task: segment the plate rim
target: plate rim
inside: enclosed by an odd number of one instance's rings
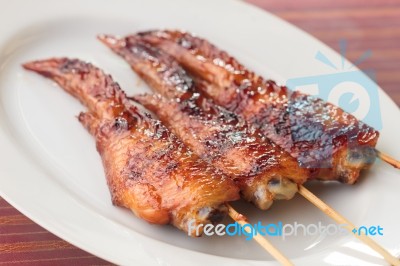
[[[37,217],[37,214],[33,213],[20,204],[19,200],[14,200],[10,193],[5,192],[0,188],[0,196],[2,197],[25,215],[54,234],[82,249],[108,261],[115,263],[121,263],[118,258],[112,258],[111,255],[103,256],[103,250],[94,250],[96,247],[88,247],[87,242],[92,242],[93,240],[79,242],[78,239],[73,239],[73,237],[65,235],[57,226]],[[326,50],[332,51],[333,50],[310,35],[302,31],[285,21],[267,12],[242,1],[219,0],[225,4],[236,5],[239,7],[247,8],[254,11],[267,16],[279,22],[279,24],[283,23],[290,28],[300,34],[317,41],[319,46],[323,47]],[[156,241],[173,249],[180,253],[183,251],[190,254],[186,257],[208,257],[215,262],[223,263],[223,265],[237,261],[238,259],[222,257],[181,248],[153,239],[150,241]],[[31,159],[27,159],[25,154],[24,156],[19,149],[14,156],[22,158],[26,158],[26,167],[32,170],[36,168],[32,163]],[[10,2],[4,7],[7,11],[7,7],[16,8],[26,4],[23,0],[18,0],[16,1]],[[387,98],[390,104],[396,106],[399,112],[400,110],[390,97],[378,86],[381,95]],[[0,52],[1,52],[4,44],[4,40],[7,40],[9,36],[5,33],[2,38],[0,34]],[[262,262],[264,266],[266,261],[238,260],[248,262],[251,264],[257,265]],[[5,142],[3,138],[1,138],[0,143],[8,147],[13,148],[12,143]],[[298,259],[294,259],[295,262],[299,261],[308,260],[308,258],[302,258]],[[6,134],[4,128],[0,127],[1,135]],[[105,1],[97,1],[98,5],[103,4],[106,6]],[[131,5],[133,6],[140,1],[131,1]],[[47,0],[38,0],[42,3],[51,2]],[[128,1],[119,0],[122,4],[129,3]],[[176,3],[182,3],[182,0],[172,0]],[[212,1],[203,1],[204,4],[209,3],[215,3]],[[11,169],[7,169],[6,173],[14,171]],[[96,213],[90,213],[90,216],[96,216]],[[70,2],[78,3],[80,2],[76,0]],[[149,258],[143,258],[147,263]],[[38,1],[34,1],[36,5],[39,5]],[[66,193],[67,199],[71,196]],[[0,153],[0,158],[5,156]],[[1,65],[0,70],[1,72],[3,70]],[[159,1],[152,0],[152,2],[157,2]],[[86,207],[84,210],[89,211]],[[268,263],[274,264],[273,261]],[[30,19],[24,18],[28,21]],[[95,1],[89,1],[94,3]],[[222,258],[221,262],[219,258]],[[142,259],[140,262],[143,263]]]

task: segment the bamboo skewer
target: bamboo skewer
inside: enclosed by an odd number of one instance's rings
[[[348,231],[352,233],[352,230],[357,228],[353,224],[329,206],[307,189],[301,185],[299,187],[299,193],[317,207],[330,217],[335,220],[339,224],[343,224]],[[354,234],[356,237],[366,244],[371,248],[377,252],[388,262],[392,265],[396,265],[396,266],[400,265],[400,260],[396,258],[387,251],[377,243],[370,238],[364,234]]]
[[[400,161],[398,161],[388,155],[377,150],[376,151],[377,157],[381,159],[394,167],[400,169]]]
[[[253,238],[259,245],[267,251],[279,262],[283,265],[286,266],[290,266],[295,265],[286,257],[275,247],[269,241],[258,234],[254,234]],[[245,225],[249,224],[247,218],[243,215],[238,213],[233,207],[228,204],[227,205],[228,209],[228,213],[231,218],[243,227]],[[250,228],[246,227],[243,228],[247,231],[245,232],[251,233]]]

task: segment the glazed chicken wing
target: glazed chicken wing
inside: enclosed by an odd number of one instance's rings
[[[356,182],[362,169],[367,169],[372,165],[376,157],[375,147],[380,133],[338,107],[317,98],[298,92],[292,92],[285,87],[281,86],[270,80],[266,80],[247,69],[236,60],[207,41],[185,32],[175,31],[151,31],[140,33],[132,38],[139,36],[145,41],[162,49],[175,58],[204,84],[200,88],[218,104],[241,116],[250,124],[257,126],[265,136],[279,145],[297,159],[301,166],[312,170],[312,177],[325,180],[337,180],[345,183],[352,184]]]
[[[113,204],[131,209],[137,216],[157,225],[170,223],[183,230],[188,232],[188,223],[193,220],[192,225],[214,223],[221,221],[227,211],[224,203],[239,198],[238,188],[230,179],[220,174],[197,156],[171,133],[158,121],[140,111],[127,100],[125,94],[109,75],[90,64],[78,60],[63,58],[56,58],[48,60],[36,61],[24,64],[25,68],[36,72],[55,81],[66,91],[81,101],[90,111],[79,116],[80,121],[96,139],[97,149],[101,156]],[[191,231],[189,235],[195,235],[196,231]]]
[[[145,95],[135,96],[134,99],[156,114],[177,136],[195,152],[205,160],[235,180],[239,185],[244,199],[252,202],[261,209],[266,209],[270,207],[274,199],[291,199],[297,190],[297,185],[302,183],[307,179],[308,173],[305,169],[299,167],[297,161],[275,144],[261,137],[258,131],[250,127],[242,120],[232,113],[214,104],[199,93],[193,81],[174,59],[160,50],[134,38],[120,39],[110,36],[100,36],[102,41],[126,60],[132,67],[153,89],[169,99],[164,98],[159,95]]]

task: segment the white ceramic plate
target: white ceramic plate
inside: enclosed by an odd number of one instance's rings
[[[83,108],[78,102],[48,81],[21,68],[21,63],[30,60],[58,56],[78,57],[92,62],[112,74],[129,94],[148,90],[123,61],[96,40],[95,36],[100,33],[126,34],[153,28],[179,28],[189,30],[207,38],[230,52],[259,73],[284,81],[288,78],[331,73],[331,69],[313,59],[318,50],[339,63],[340,57],[323,44],[278,18],[238,1],[218,0],[187,1],[181,0],[157,1],[123,0],[115,1],[95,0],[83,1],[79,0],[59,1],[48,0],[26,1],[3,1],[0,5],[0,195],[29,217],[52,232],[77,246],[116,264],[155,265],[203,265],[207,263],[223,265],[276,265],[275,261],[255,244],[240,237],[206,237],[194,239],[171,227],[150,225],[138,219],[128,211],[111,205],[101,163],[92,139],[74,118]],[[356,186],[333,184],[309,184],[310,189],[357,225],[381,225],[384,229],[384,236],[373,238],[394,254],[400,255],[399,213],[394,209],[400,198],[398,191],[400,174],[382,163],[377,163]],[[285,239],[271,238],[272,242],[299,265],[381,265],[385,262],[350,235],[340,236],[295,236]],[[270,211],[263,213],[246,204],[240,203],[235,205],[255,222],[272,223],[333,223],[304,199],[297,197],[291,201],[277,203]],[[399,108],[380,90],[380,99],[383,127],[378,148],[400,158],[400,150],[392,142],[400,135]]]

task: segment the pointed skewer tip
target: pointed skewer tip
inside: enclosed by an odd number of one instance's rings
[[[356,228],[353,224],[341,215],[331,207],[329,206],[310,191],[303,186],[299,184],[299,193],[323,212],[334,220],[339,224],[343,224],[348,231],[352,233],[352,230]],[[356,237],[378,253],[388,262],[392,265],[400,266],[400,260],[395,257],[368,236],[364,234],[355,234],[355,238]]]

